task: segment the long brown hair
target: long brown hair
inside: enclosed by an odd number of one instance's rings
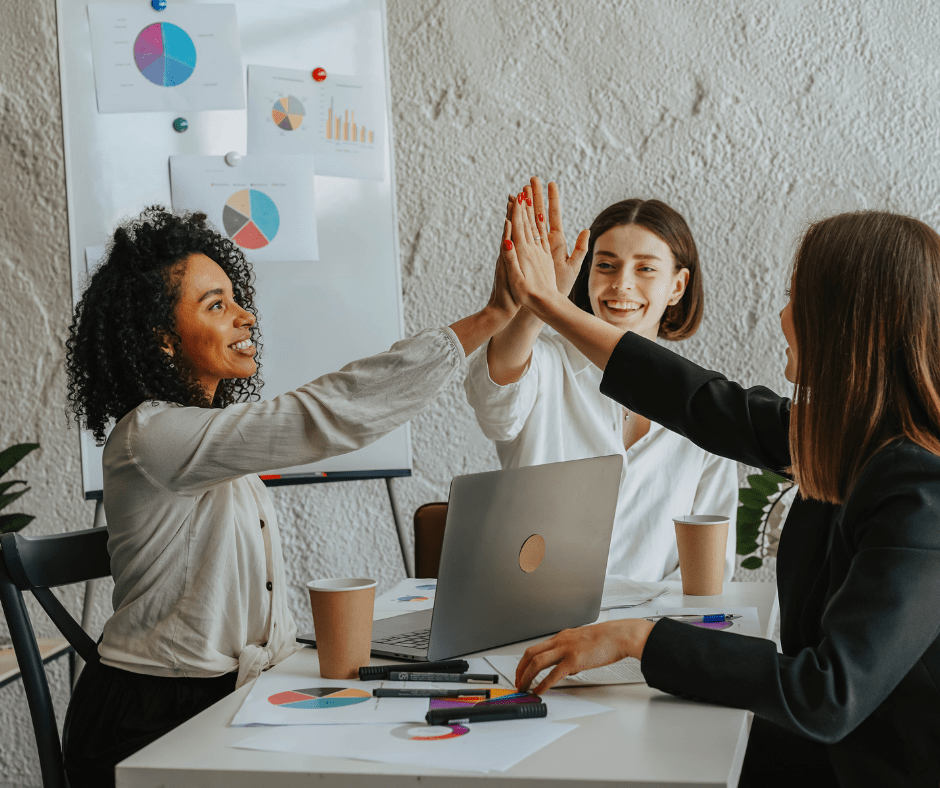
[[[697,248],[690,229],[682,216],[660,200],[629,199],[614,204],[603,210],[591,225],[588,249],[568,299],[584,311],[593,314],[588,291],[588,282],[592,265],[595,242],[602,234],[615,227],[626,225],[637,225],[652,232],[667,244],[675,261],[675,272],[685,268],[689,270],[689,280],[682,298],[675,304],[667,307],[660,322],[658,336],[669,340],[678,341],[692,336],[700,325],[704,310],[704,292]]]
[[[940,235],[913,217],[873,211],[837,215],[810,226],[795,256],[791,286],[791,303],[797,354],[797,380],[790,426],[791,456],[802,495],[832,503],[843,503],[867,461],[891,440],[902,436],[940,456],[940,284]]]

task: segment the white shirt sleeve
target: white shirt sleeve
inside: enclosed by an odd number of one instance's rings
[[[157,408],[151,416],[146,405],[134,411],[142,422],[127,433],[127,454],[153,482],[166,490],[186,495],[199,495],[217,484],[249,474],[313,462],[362,448],[413,418],[454,378],[464,356],[462,346],[450,328],[427,330],[395,344],[389,351],[353,362],[292,391],[268,401],[235,404],[221,409],[190,407]],[[147,439],[138,438],[145,430]]]
[[[478,422],[485,436],[494,441],[509,441],[517,437],[528,419],[539,392],[540,365],[541,348],[538,339],[535,344],[526,370],[518,381],[502,386],[493,381],[489,373],[487,357],[488,343],[471,356],[468,373],[464,381],[464,386],[468,403],[473,408]]]

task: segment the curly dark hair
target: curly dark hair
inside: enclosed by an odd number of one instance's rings
[[[221,380],[212,402],[191,375],[176,360],[181,357],[175,315],[186,258],[195,253],[203,253],[219,265],[231,280],[235,302],[256,317],[253,268],[238,247],[210,226],[204,213],[173,213],[158,205],[146,208],[140,215],[116,228],[103,261],[91,277],[75,310],[67,341],[68,409],[79,424],[90,430],[101,445],[110,419],[117,421],[146,400],[164,401],[187,405],[222,408],[234,402],[259,399],[260,369],[251,378]],[[251,328],[252,339],[260,356],[261,344],[256,322]],[[168,342],[175,349],[172,356],[162,349]]]

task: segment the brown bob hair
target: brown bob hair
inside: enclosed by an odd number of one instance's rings
[[[803,496],[837,504],[844,502],[868,460],[889,442],[902,436],[940,456],[940,306],[940,236],[924,223],[907,216],[874,211],[836,215],[809,227],[794,258],[791,281],[791,306],[797,353],[797,377],[789,431],[793,469]]]
[[[704,311],[704,289],[696,244],[687,223],[680,214],[659,200],[628,199],[609,206],[596,217],[590,228],[590,238],[587,252],[568,298],[583,311],[593,314],[588,291],[588,282],[593,261],[594,246],[597,239],[610,229],[625,225],[638,225],[652,232],[668,245],[675,261],[677,271],[686,268],[689,272],[689,280],[682,298],[675,304],[667,307],[660,322],[658,336],[668,340],[678,341],[692,336],[700,326]]]

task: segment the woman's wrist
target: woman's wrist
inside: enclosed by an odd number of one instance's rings
[[[623,649],[626,656],[641,660],[646,643],[650,633],[656,623],[642,619],[620,619],[621,631],[620,635]]]

